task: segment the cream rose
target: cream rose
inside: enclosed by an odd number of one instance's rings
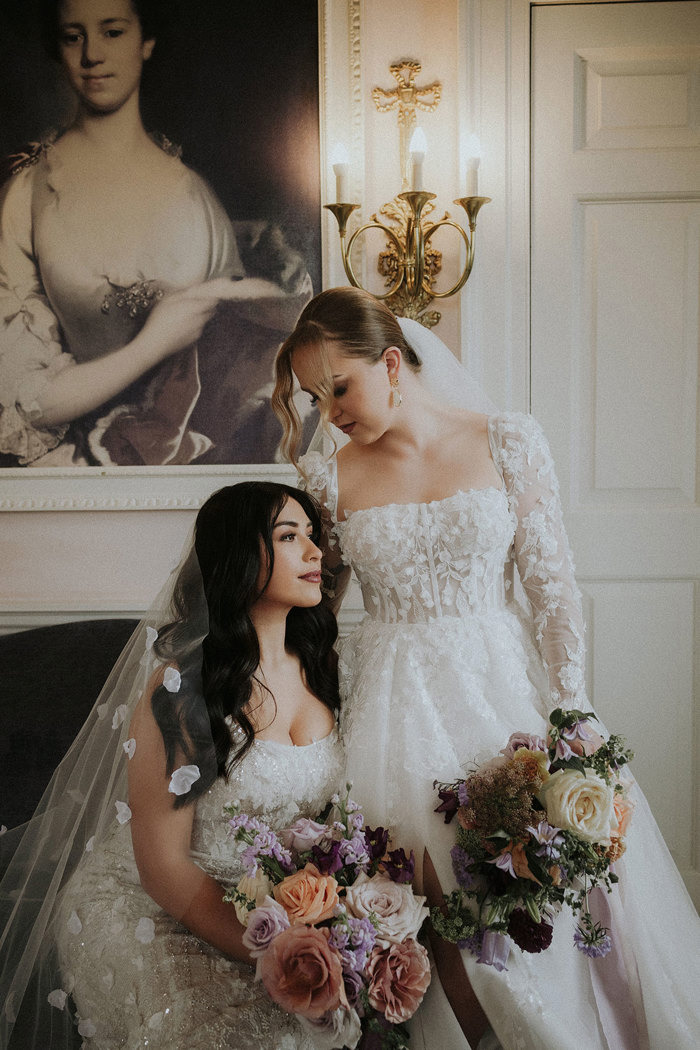
[[[549,824],[567,830],[588,841],[609,845],[612,826],[616,826],[613,802],[614,790],[598,775],[590,771],[585,774],[577,770],[559,770],[552,775],[539,792],[538,797],[545,807]]]
[[[356,882],[346,890],[346,906],[351,915],[357,918],[372,918],[376,925],[377,937],[376,944],[384,948],[393,943],[400,943],[408,937],[415,937],[428,913],[428,909],[425,905],[426,897],[414,895],[411,885],[395,883],[383,875],[377,874],[370,879],[361,875]]]
[[[263,870],[259,868],[255,876],[244,875],[237,885],[237,890],[255,902],[256,906],[262,905],[266,897],[272,890],[272,884]],[[235,900],[234,905],[237,918],[242,925],[247,926],[250,915],[248,908],[241,902]]]

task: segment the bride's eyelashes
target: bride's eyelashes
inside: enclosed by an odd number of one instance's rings
[[[347,385],[343,385],[338,387],[333,390],[333,398],[339,398],[343,396],[347,393]],[[310,402],[313,408],[317,405],[319,400],[318,395],[310,395]]]

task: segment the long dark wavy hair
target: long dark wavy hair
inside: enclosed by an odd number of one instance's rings
[[[247,711],[260,658],[258,637],[250,617],[251,608],[264,589],[258,588],[261,570],[266,572],[265,587],[274,569],[273,525],[288,498],[298,501],[312,524],[312,538],[318,543],[321,529],[320,511],[313,497],[288,485],[252,481],[221,488],[206,501],[197,515],[193,550],[180,572],[174,588],[172,620],[160,630],[153,649],[163,662],[176,665],[181,675],[181,687],[174,695],[161,684],[152,695],[152,709],[165,743],[168,776],[178,764],[194,764],[200,768],[200,777],[188,794],[176,797],[175,806],[197,799],[220,775],[226,778],[254,743],[255,732]],[[287,616],[285,646],[298,656],[310,691],[335,714],[339,706],[336,656],[333,647],[338,632],[335,617],[324,604],[311,607],[293,607]],[[243,732],[245,738],[236,740],[225,719],[230,716]]]

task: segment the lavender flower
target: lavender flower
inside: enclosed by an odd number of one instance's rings
[[[356,971],[363,972],[376,941],[376,931],[370,919],[361,919],[345,916],[332,927],[329,938],[329,944],[338,951],[344,972]]]
[[[486,863],[493,864],[499,869],[505,872],[515,879],[517,877],[514,869],[512,853],[508,850],[503,850],[497,857],[487,860]]]
[[[560,829],[550,825],[546,819],[542,819],[536,827],[532,826],[528,826],[526,830],[531,834],[540,845],[540,848],[535,851],[537,856],[553,860],[559,859],[560,851],[557,847],[563,843],[564,839]]]
[[[343,861],[344,865],[356,865],[362,868],[366,868],[369,864],[370,860],[367,849],[364,835],[356,830],[351,839],[345,839],[340,842],[340,855]]]
[[[270,857],[277,861],[283,870],[288,871],[294,870],[293,864],[290,852],[282,846],[275,833],[270,830],[266,825],[260,824],[259,829],[240,856],[248,874],[252,877],[258,872],[260,857]]]
[[[277,935],[290,926],[289,918],[284,908],[270,896],[266,896],[264,902],[249,913],[248,923],[242,937],[243,944],[250,950],[252,957],[256,958],[263,955]]]
[[[471,888],[474,883],[474,878],[472,874],[468,869],[473,861],[462,847],[455,845],[451,850],[451,854],[453,870],[459,886],[465,889]]]
[[[507,968],[505,964],[510,953],[511,945],[510,938],[503,934],[489,929],[484,932],[481,947],[477,961],[479,963],[490,965],[500,972]]]
[[[238,813],[229,820],[229,825],[233,833],[240,831],[249,832],[256,832],[263,829],[268,830],[266,825],[254,817],[250,817],[244,813]]]
[[[469,802],[468,788],[466,782],[462,781],[458,786],[457,795],[460,806],[467,806]]]
[[[582,918],[575,931],[573,939],[576,946],[581,952],[591,958],[598,958],[607,956],[612,948],[612,941],[605,927],[598,923],[594,923],[589,913],[581,917]]]
[[[353,969],[346,969],[344,965],[343,970],[343,979],[346,996],[350,1007],[357,1010],[362,1015],[361,994],[365,988],[365,982],[360,971]]]
[[[478,956],[481,951],[483,935],[481,932],[477,932],[472,935],[460,939],[456,941],[457,947],[461,950],[467,950],[472,954]]]

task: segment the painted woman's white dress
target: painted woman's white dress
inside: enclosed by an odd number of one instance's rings
[[[122,188],[120,198],[110,204],[106,194],[88,199],[85,185],[76,185],[66,172],[57,146],[48,141],[18,161],[0,194],[0,453],[6,457],[5,465],[152,465],[189,463],[208,450],[212,442],[188,424],[201,391],[196,347],[184,348],[96,410],[69,425],[43,426],[37,404],[48,382],[67,366],[103,357],[136,337],[159,297],[216,277],[242,277],[244,272],[231,223],[213,191],[199,175],[183,164],[171,146],[164,142],[162,162],[169,180],[164,194],[146,177]]]
[[[339,508],[335,460],[311,452],[301,461],[310,489],[332,518],[330,539],[360,581],[366,616],[341,646],[340,668],[348,778],[370,824],[392,827],[401,846],[428,847],[445,891],[457,887],[448,857],[455,833],[435,812],[434,780],[451,781],[475,761],[496,755],[516,729],[542,735],[546,714],[556,705],[585,708],[583,620],[551,456],[543,433],[531,416],[506,414],[489,417],[489,441],[503,486],[458,492],[439,501],[363,509]],[[538,956],[513,951],[502,974],[463,952],[467,972],[502,1047],[510,1050],[695,1050],[700,1044],[700,921],[639,789],[635,789],[637,802],[619,885],[610,899],[616,951],[604,960],[589,960],[573,946],[574,919],[566,910],[557,919],[552,947]],[[413,1027],[412,1050],[461,1050],[467,1045],[435,980]],[[514,599],[516,569],[530,605]]]
[[[128,825],[115,822],[112,833],[82,861],[63,892],[53,931],[58,949],[63,984],[57,991],[72,992],[87,1050],[259,1050],[314,1050],[298,1022],[274,1005],[248,965],[235,962],[194,936],[156,905],[140,886]],[[257,740],[235,769],[228,783],[220,778],[196,804],[191,850],[196,863],[225,887],[234,886],[245,872],[229,836],[222,806],[237,799],[243,811],[256,816],[278,831],[302,816],[315,818],[339,786],[343,754],[337,729],[330,736],[306,746],[287,746],[273,741]]]

